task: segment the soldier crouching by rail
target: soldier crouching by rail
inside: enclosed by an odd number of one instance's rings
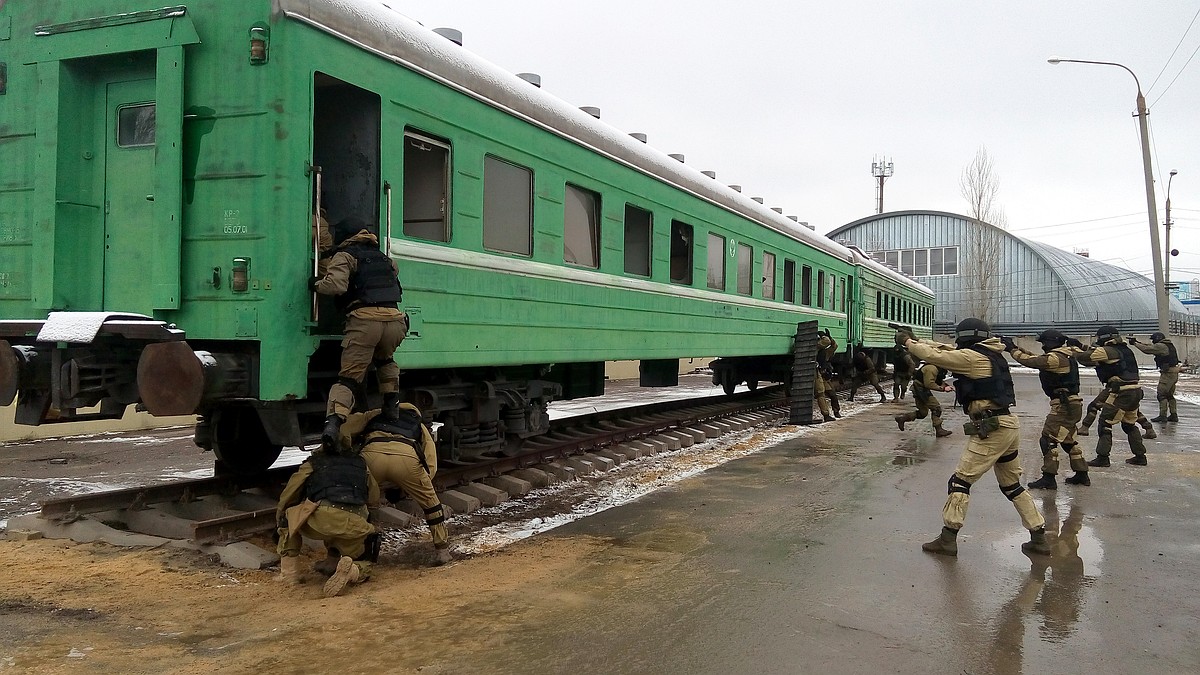
[[[1049,329],[1040,333],[1036,339],[1042,346],[1043,354],[1035,355],[1017,347],[1011,338],[1002,338],[1007,350],[1018,363],[1038,370],[1043,392],[1049,397],[1050,409],[1045,419],[1039,441],[1043,457],[1042,478],[1027,484],[1030,489],[1057,489],[1056,477],[1059,465],[1058,446],[1068,453],[1071,468],[1076,474],[1065,479],[1067,484],[1090,485],[1088,466],[1082,452],[1074,438],[1077,424],[1083,415],[1078,365],[1072,355],[1074,350],[1067,345],[1069,338],[1059,330]]]
[[[442,504],[432,484],[437,468],[437,456],[436,447],[428,428],[422,423],[420,411],[410,403],[400,403],[396,417],[376,411],[352,414],[342,428],[342,442],[349,447],[359,448],[372,475],[382,484],[391,484],[400,488],[422,508],[427,525],[431,533],[435,552],[435,565],[441,565],[452,561]]]
[[[955,383],[960,402],[972,421],[963,427],[970,438],[948,483],[948,497],[943,508],[943,527],[939,537],[922,545],[923,551],[948,556],[957,556],[957,535],[964,523],[969,503],[971,486],[989,469],[993,469],[1002,492],[1013,504],[1031,538],[1020,546],[1026,554],[1050,555],[1051,550],[1045,538],[1045,522],[1030,494],[1020,483],[1022,472],[1019,460],[1019,421],[1008,409],[1015,403],[1014,389],[1001,340],[991,337],[990,326],[980,319],[968,318],[958,323],[955,333],[955,346],[917,340],[907,331],[897,331],[896,342],[904,347],[916,358],[947,369],[957,375]]]
[[[304,583],[306,577],[300,569],[299,555],[304,536],[325,542],[329,558],[316,568],[331,574],[323,589],[323,596],[328,597],[339,595],[348,584],[360,583],[370,577],[371,563],[378,557],[379,537],[375,527],[369,522],[369,508],[378,506],[380,498],[379,487],[362,456],[348,451],[346,455],[317,450],[301,465],[289,480],[281,495],[276,510],[281,573],[280,580],[290,584]],[[327,566],[333,557],[338,560],[331,571]]]
[[[1144,394],[1140,385],[1137,361],[1132,351],[1124,341],[1115,327],[1107,325],[1097,329],[1095,346],[1081,350],[1076,356],[1079,363],[1094,367],[1100,381],[1106,388],[1102,393],[1101,400],[1099,437],[1096,448],[1096,457],[1087,463],[1092,467],[1110,467],[1113,427],[1119,423],[1126,434],[1133,456],[1125,461],[1129,464],[1143,466],[1147,465],[1146,450],[1142,435],[1135,423],[1140,415],[1139,406]]]
[[[1160,370],[1160,375],[1156,395],[1159,407],[1159,414],[1151,420],[1158,423],[1168,422],[1177,423],[1178,419],[1175,392],[1180,370],[1180,362],[1176,348],[1168,336],[1161,332],[1155,332],[1150,335],[1151,344],[1147,345],[1138,341],[1136,337],[1130,337],[1129,343],[1144,353],[1154,356],[1155,366]]]

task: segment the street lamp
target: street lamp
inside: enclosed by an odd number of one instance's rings
[[[1165,267],[1164,273],[1168,291],[1172,288],[1170,280],[1170,258],[1177,253],[1171,249],[1170,242],[1171,214],[1170,191],[1173,178],[1179,172],[1173,168],[1169,173],[1168,184],[1166,192],[1165,209],[1165,245],[1166,253],[1164,257]]]
[[[1163,274],[1163,262],[1159,239],[1155,193],[1153,180],[1147,122],[1148,112],[1138,78],[1129,68],[1119,63],[1051,57],[1048,62],[1056,65],[1060,63],[1077,63],[1116,66],[1123,69],[1133,77],[1137,86],[1136,115],[1139,119],[1139,124],[1150,232],[1154,278],[1154,284],[1157,313],[1158,330],[1169,335],[1169,304]]]

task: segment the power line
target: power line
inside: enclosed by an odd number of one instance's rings
[[[1188,66],[1192,60],[1200,50],[1200,44],[1198,44],[1196,49],[1192,53],[1184,64],[1164,89],[1154,100],[1150,105],[1151,108],[1162,98]],[[1196,16],[1200,16],[1200,11],[1199,9]],[[1189,24],[1188,31],[1191,28],[1192,24]],[[1194,16],[1193,23],[1197,20]],[[1184,32],[1186,37],[1187,31]]]
[[[1147,89],[1147,93],[1151,92],[1183,43],[1187,35],[1190,31],[1193,25],[1200,16],[1200,9],[1196,14],[1188,25],[1172,53],[1164,63],[1165,64]]]

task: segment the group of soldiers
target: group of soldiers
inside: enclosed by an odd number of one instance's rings
[[[399,308],[402,292],[394,262],[380,250],[378,239],[363,222],[349,217],[330,227],[322,215],[313,224],[320,254],[315,275],[309,282],[310,291],[334,297],[336,306],[346,316],[339,375],[328,396],[327,413],[320,446],[297,469],[282,492],[276,510],[280,580],[289,584],[305,583],[309,574],[301,568],[299,556],[304,537],[325,543],[327,557],[313,565],[313,571],[327,578],[322,591],[326,598],[341,594],[347,586],[367,580],[381,549],[381,537],[375,518],[382,501],[380,484],[397,487],[421,508],[434,544],[434,565],[451,562],[444,510],[431,482],[437,471],[437,451],[430,432],[416,406],[399,401],[399,368],[392,357],[407,334],[408,318]],[[383,406],[364,412],[354,412],[367,372],[374,365]]]
[[[1177,350],[1165,334],[1154,332],[1148,345],[1131,338],[1127,343],[1113,326],[1100,327],[1093,344],[1088,347],[1056,330],[1045,330],[1036,337],[1044,352],[1038,356],[1017,347],[1012,339],[993,336],[987,322],[970,317],[956,325],[954,346],[915,338],[908,330],[897,330],[896,345],[929,365],[953,373],[957,399],[970,420],[963,428],[969,440],[948,483],[948,497],[943,508],[943,527],[937,538],[922,545],[924,552],[953,556],[957,555],[957,535],[965,520],[972,485],[989,469],[995,472],[1002,493],[1013,503],[1025,528],[1030,532],[1030,540],[1022,544],[1022,550],[1032,555],[1049,555],[1043,518],[1020,479],[1022,472],[1018,456],[1019,422],[1010,409],[1017,402],[1005,352],[1020,364],[1036,369],[1050,407],[1039,438],[1043,459],[1041,478],[1026,486],[1032,489],[1056,489],[1060,447],[1067,453],[1073,474],[1064,480],[1069,484],[1090,486],[1089,468],[1110,466],[1114,428],[1119,424],[1127,438],[1132,455],[1125,463],[1141,467],[1147,464],[1139,407],[1143,397],[1136,359],[1129,345],[1154,356],[1160,375],[1157,393],[1160,423],[1178,421],[1174,394],[1180,366]],[[1078,365],[1093,367],[1103,387],[1088,407],[1089,419],[1084,419]],[[1075,438],[1098,416],[1100,420],[1095,458],[1086,462]],[[1146,421],[1147,437],[1153,438],[1153,427]],[[907,418],[896,418],[902,429]]]

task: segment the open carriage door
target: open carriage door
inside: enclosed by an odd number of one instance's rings
[[[319,175],[313,177],[313,205],[319,204],[329,225],[334,226],[343,219],[353,217],[365,223],[376,235],[380,235],[381,211],[381,98],[376,94],[323,73],[316,73],[314,79],[313,144],[313,167],[319,167]],[[316,332],[320,334],[341,334],[341,318],[327,298],[318,295]],[[315,193],[319,182],[320,194]]]

